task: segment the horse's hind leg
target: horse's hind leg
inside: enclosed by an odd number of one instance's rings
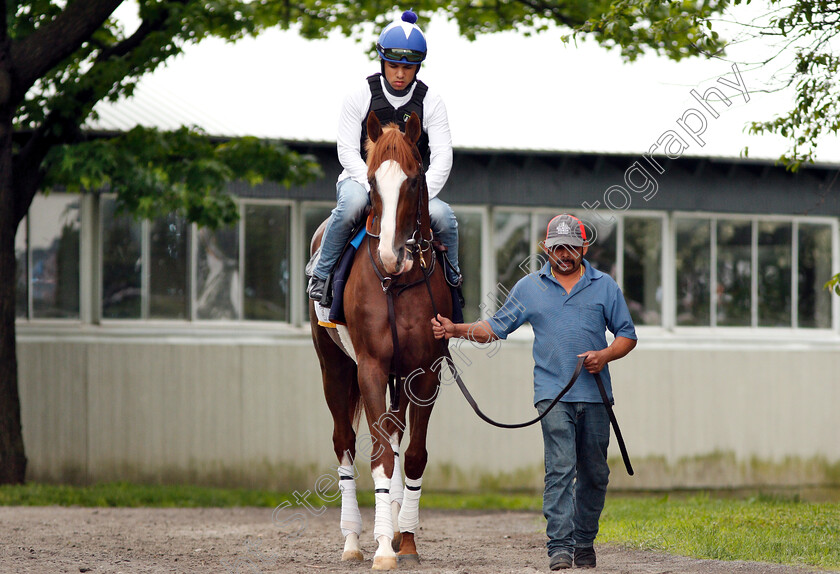
[[[313,326],[313,336],[321,365],[325,397],[334,422],[333,439],[334,450],[339,462],[338,473],[342,503],[340,528],[345,539],[342,561],[360,561],[364,559],[359,540],[362,529],[362,520],[356,496],[355,444],[356,440],[355,426],[359,415],[360,401],[356,364],[336,346],[323,327]]]
[[[411,404],[409,413],[410,427],[409,445],[405,452],[405,487],[403,504],[398,516],[398,526],[401,533],[401,542],[397,560],[402,564],[406,563],[410,564],[419,562],[414,536],[419,528],[419,503],[421,495],[422,476],[424,472],[428,456],[426,445],[428,424],[439,387],[439,382],[435,372],[426,372],[407,381],[406,393],[411,398]]]

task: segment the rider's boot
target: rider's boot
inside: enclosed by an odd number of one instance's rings
[[[324,307],[330,307],[332,302],[331,290],[329,287],[331,277],[324,279],[314,275],[310,279],[307,288],[307,293],[310,299],[317,301]]]

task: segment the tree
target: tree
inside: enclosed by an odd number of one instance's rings
[[[112,15],[122,0],[79,0],[64,2],[33,0],[26,2],[2,2],[0,34],[0,483],[23,482],[27,462],[22,439],[15,345],[15,269],[14,240],[17,229],[37,192],[59,184],[79,192],[110,187],[122,209],[143,218],[176,211],[202,226],[216,227],[237,220],[236,202],[224,191],[226,182],[237,179],[257,182],[266,178],[288,185],[310,181],[321,172],[312,158],[295,154],[279,143],[246,138],[214,142],[195,129],[184,128],[168,133],[138,127],[124,134],[91,136],[82,129],[97,102],[130,95],[139,79],[182,50],[184,44],[215,35],[232,41],[277,23],[276,15],[246,2],[143,1],[138,7],[142,23],[128,36]]]
[[[82,128],[98,102],[131,95],[139,80],[189,45],[213,36],[233,41],[271,27],[294,28],[305,38],[325,38],[332,29],[363,41],[396,15],[399,6],[376,0],[337,2],[329,0],[290,0],[283,2],[236,0],[24,0],[12,2],[0,0],[0,273],[0,483],[22,482],[27,464],[22,441],[15,347],[15,234],[36,193],[57,184],[78,192],[108,186],[123,209],[144,218],[177,210],[198,225],[221,226],[236,219],[235,202],[225,193],[225,182],[243,178],[254,182],[266,177],[286,184],[306,182],[319,174],[311,158],[297,156],[278,143],[245,138],[228,141],[211,141],[197,130],[185,128],[168,133],[138,127],[124,134],[92,136]],[[589,36],[606,48],[616,48],[630,61],[647,52],[675,59],[722,55],[727,43],[712,27],[712,19],[728,8],[727,0],[588,0],[570,3],[537,0],[417,0],[412,7],[424,17],[441,10],[454,19],[465,37],[514,29],[531,35],[556,24],[570,31],[571,36]],[[805,142],[815,139],[823,128],[836,133],[837,111],[827,77],[838,66],[826,43],[833,36],[835,4],[796,0],[792,8],[784,8],[779,0],[767,0],[780,16],[773,22],[782,37],[816,38],[812,52],[803,52],[793,80],[802,96],[797,112],[774,123],[756,124],[754,130],[793,135],[802,126]],[[140,25],[128,34],[113,15],[122,4],[137,6]]]

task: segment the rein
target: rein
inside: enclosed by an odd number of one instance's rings
[[[429,286],[429,276],[434,272],[436,264],[434,254],[431,255],[431,265],[427,268],[422,254],[424,249],[414,241],[414,246],[419,253],[420,265],[424,279],[419,279],[409,283],[394,283],[393,278],[384,276],[379,270],[372,252],[370,238],[367,242],[367,250],[374,270],[381,283],[383,291],[386,295],[388,311],[389,324],[391,332],[393,345],[393,352],[388,384],[391,399],[390,404],[390,411],[395,412],[399,411],[400,394],[401,390],[400,361],[400,349],[396,318],[394,298],[404,291],[425,281],[426,285]],[[395,293],[393,288],[397,288]],[[434,307],[434,298],[432,302]]]
[[[546,416],[551,410],[572,387],[577,380],[582,371],[585,357],[579,357],[573,374],[569,381],[542,414],[529,421],[520,423],[501,423],[494,420],[482,412],[474,398],[468,390],[455,366],[447,344],[445,348],[445,355],[450,363],[450,368],[453,373],[458,386],[467,401],[474,411],[481,419],[495,427],[509,429],[514,429],[527,427],[536,423]],[[615,433],[625,467],[629,475],[635,475],[632,467],[620,429],[611,404],[608,398],[600,373],[593,373],[603,403],[607,410],[611,424]],[[428,276],[425,276],[425,283],[432,302],[435,318],[438,313]]]

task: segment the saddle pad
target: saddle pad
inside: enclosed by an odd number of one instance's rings
[[[314,301],[314,306],[319,325],[323,327],[332,328],[336,327],[335,323],[332,323],[329,319],[330,308],[322,306],[320,302]]]
[[[333,329],[338,338],[332,335],[330,336],[339,347],[346,354],[355,362],[357,361],[354,348],[350,337],[348,328],[344,325],[337,324],[330,322],[328,317],[330,312],[330,308],[325,307],[316,301],[314,305],[319,326],[331,329]]]
[[[344,304],[343,300],[344,288],[352,267],[353,260],[366,232],[363,226],[359,231],[352,239],[349,244],[345,249],[334,271],[332,284],[333,294],[333,300],[329,315],[329,323],[346,324],[344,313]]]

